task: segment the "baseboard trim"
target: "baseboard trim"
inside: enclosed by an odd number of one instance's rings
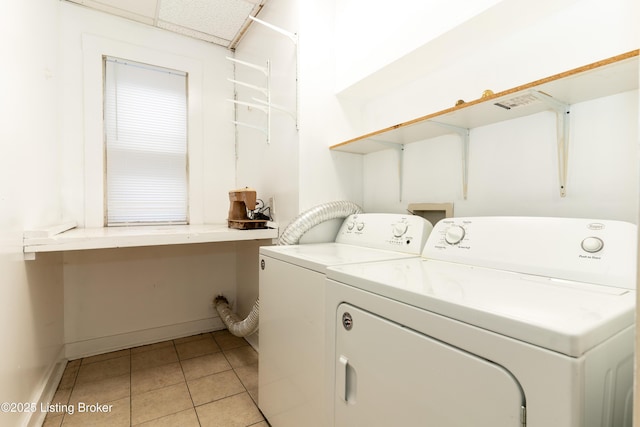
[[[67,362],[67,361],[64,357],[65,352],[64,347],[62,347],[55,361],[50,367],[47,373],[44,377],[42,385],[36,391],[31,401],[36,403],[38,410],[29,414],[29,417],[25,425],[31,427],[42,426],[47,413],[40,411],[40,408],[45,407],[52,401],[64,372]]]
[[[109,336],[101,337],[81,341],[65,343],[65,355],[68,360],[71,360],[124,349],[197,334],[226,328],[218,316],[213,318],[201,319],[187,322],[142,330]]]

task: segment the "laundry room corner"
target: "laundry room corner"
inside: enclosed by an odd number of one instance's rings
[[[236,304],[235,311],[238,316],[243,319],[247,317],[253,308],[255,302],[259,296],[258,276],[259,268],[259,259],[258,255],[260,246],[268,246],[272,242],[263,240],[261,241],[236,242]],[[253,347],[259,350],[259,341],[260,331],[259,329],[254,333],[244,337]]]

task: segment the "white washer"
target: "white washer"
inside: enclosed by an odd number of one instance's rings
[[[636,251],[636,226],[625,222],[578,219],[497,217],[444,219],[436,225],[422,253],[424,258],[332,267],[327,270],[327,318],[332,319],[327,331],[327,369],[332,378],[326,391],[334,426],[365,426],[414,425],[494,427],[612,427],[631,426],[632,409]]]
[[[370,262],[395,259],[418,258],[433,225],[419,216],[389,214],[361,214],[348,216],[343,223],[336,237],[335,242],[285,246],[260,247],[259,294],[260,302],[259,385],[258,399],[260,408],[272,427],[326,427],[330,419],[327,405],[323,398],[327,376],[325,369],[325,307],[326,267],[333,265]]]

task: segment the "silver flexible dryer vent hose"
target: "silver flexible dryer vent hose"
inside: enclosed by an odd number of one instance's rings
[[[313,207],[302,213],[292,220],[289,225],[285,228],[277,242],[278,245],[293,245],[298,244],[299,240],[307,231],[323,222],[334,219],[341,218],[345,218],[352,214],[362,213],[362,209],[357,205],[351,202],[345,201],[336,201],[327,203]]]
[[[236,336],[241,337],[250,335],[256,331],[258,327],[259,305],[259,299],[256,300],[252,309],[248,316],[243,320],[238,317],[231,309],[226,298],[221,295],[214,298],[214,304],[221,319],[231,333]]]
[[[327,203],[313,207],[308,210],[303,212],[291,221],[285,228],[277,242],[278,245],[292,245],[297,244],[302,236],[312,228],[320,224],[329,220],[348,217],[349,215],[364,212],[357,204],[346,201],[336,201]],[[259,324],[259,299],[256,300],[250,313],[244,320],[241,320],[231,309],[226,298],[220,295],[214,299],[214,305],[221,319],[230,332],[234,335],[240,337],[248,336],[257,331]]]

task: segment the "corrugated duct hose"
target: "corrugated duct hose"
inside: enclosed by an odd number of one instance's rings
[[[277,241],[277,245],[291,245],[298,244],[299,240],[307,231],[320,224],[329,220],[348,217],[349,215],[364,212],[361,208],[354,203],[346,201],[335,201],[316,206],[308,210],[303,212],[291,221],[284,230]],[[256,300],[250,313],[245,319],[240,319],[231,309],[226,298],[221,295],[214,298],[214,305],[221,319],[231,333],[236,336],[240,337],[244,337],[252,334],[258,330],[259,322],[259,299]]]

